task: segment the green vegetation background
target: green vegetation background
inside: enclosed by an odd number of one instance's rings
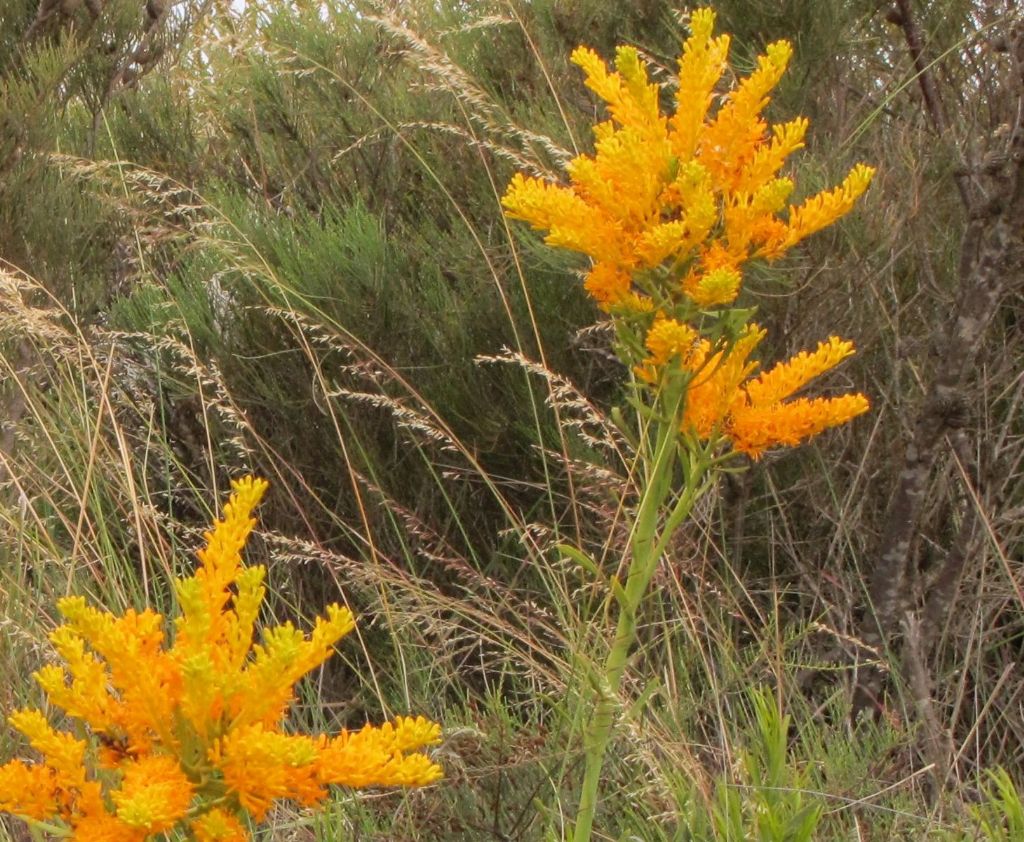
[[[503,219],[498,199],[515,169],[550,175],[590,143],[589,128],[600,115],[567,56],[581,42],[609,57],[618,43],[636,44],[668,80],[686,25],[671,2],[582,0],[250,2],[234,13],[217,0],[180,0],[156,18],[139,0],[108,0],[97,19],[80,3],[45,18],[36,0],[7,0],[0,13],[0,710],[39,700],[28,675],[47,659],[56,598],[74,589],[114,610],[146,602],[170,611],[168,580],[194,563],[190,553],[230,477],[250,470],[272,481],[251,556],[269,564],[275,614],[306,623],[342,591],[360,618],[359,636],[307,687],[296,716],[330,729],[409,711],[445,722],[444,784],[415,794],[340,795],[328,815],[314,819],[282,807],[266,839],[558,839],[574,813],[579,771],[580,662],[594,655],[607,631],[606,586],[626,546],[619,500],[629,500],[629,482],[607,418],[623,382],[596,313],[572,275],[582,264]],[[606,839],[794,839],[809,812],[822,813],[814,839],[974,838],[986,809],[992,838],[1015,838],[1012,783],[994,801],[986,769],[1022,774],[1020,538],[1019,299],[1006,301],[984,343],[967,419],[936,464],[912,552],[924,585],[956,543],[966,511],[981,512],[984,528],[941,615],[911,611],[900,652],[868,651],[857,642],[869,609],[866,590],[900,463],[956,297],[964,217],[955,192],[956,150],[988,136],[1002,118],[991,83],[1002,60],[976,34],[1004,24],[1012,9],[958,0],[922,3],[918,10],[952,119],[948,137],[931,131],[901,30],[868,0],[725,0],[713,3],[742,72],[769,40],[791,38],[797,53],[770,109],[770,118],[810,117],[809,148],[797,156],[805,192],[833,184],[858,160],[878,166],[875,184],[851,217],[748,281],[746,303],[757,306],[780,358],[838,333],[860,349],[835,386],[869,393],[872,415],[800,449],[768,458],[722,484],[664,562],[655,614],[644,632],[633,683],[598,822]],[[857,669],[883,665],[887,695],[854,724],[848,713]],[[603,580],[562,560],[552,548],[564,540],[601,559]],[[21,750],[12,733],[0,727],[0,761]],[[21,839],[16,823],[0,821],[0,839]]]

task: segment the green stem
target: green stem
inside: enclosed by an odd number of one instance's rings
[[[657,566],[658,559],[671,538],[672,533],[691,511],[694,504],[708,487],[704,480],[708,462],[702,453],[687,472],[685,485],[658,535],[658,524],[671,496],[678,441],[678,427],[683,397],[682,391],[664,402],[669,411],[658,421],[653,461],[645,479],[645,486],[631,537],[632,556],[625,587],[620,593],[618,619],[614,639],[596,684],[594,710],[584,738],[585,770],[572,842],[589,842],[598,800],[599,783],[605,754],[610,741],[618,707],[618,694],[630,651],[636,639],[637,615]]]
[[[40,820],[33,819],[25,816],[19,816],[28,826],[33,840],[41,842],[45,837],[42,835],[47,833],[48,837],[67,838],[71,836],[71,831],[69,828]]]

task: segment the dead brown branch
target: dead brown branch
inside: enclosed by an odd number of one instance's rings
[[[929,480],[968,419],[979,354],[1004,297],[1021,287],[1024,270],[1024,21],[1019,19],[1009,23],[1010,66],[1000,91],[1012,120],[985,140],[986,168],[961,167],[955,178],[968,215],[961,241],[956,300],[952,319],[937,331],[934,346],[941,349],[898,474],[897,485],[886,517],[869,586],[870,605],[860,635],[875,650],[892,646],[900,634],[901,621],[914,607],[914,546],[920,529]],[[908,2],[900,1],[892,18],[900,25],[912,57],[929,119],[938,135],[949,137],[950,133],[935,81],[925,57],[923,42]],[[969,503],[960,535],[947,555],[927,601],[925,619],[936,621],[955,597],[956,584],[970,556],[976,531]],[[877,669],[861,670],[854,698],[853,715],[879,704],[883,674]],[[934,640],[935,629],[924,628],[918,642]]]

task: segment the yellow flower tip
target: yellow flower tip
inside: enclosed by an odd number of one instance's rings
[[[350,609],[336,603],[332,603],[326,607],[327,623],[332,632],[337,634],[339,638],[345,636],[355,628],[355,619],[354,615]]]
[[[647,333],[645,344],[650,356],[646,362],[648,365],[663,366],[673,359],[678,359],[684,364],[689,361],[700,338],[696,330],[689,326],[674,319],[657,317]]]
[[[844,190],[852,201],[864,193],[871,182],[876,172],[875,168],[859,162],[850,172],[844,180],[843,185]]]
[[[614,302],[602,307],[604,311],[614,315],[635,315],[651,313],[655,310],[653,301],[649,297],[631,291],[621,298]]]
[[[309,641],[310,657],[315,660],[319,660],[329,655],[332,647],[355,628],[355,617],[347,607],[331,604],[326,609],[327,616],[317,619]],[[310,663],[309,669],[314,668],[316,664]]]
[[[527,198],[534,193],[533,184],[539,180],[527,177],[518,171],[513,177],[507,188],[505,193],[501,200],[501,203],[509,217],[531,220],[524,216],[524,210],[527,204]]]
[[[443,769],[424,755],[414,754],[392,762],[388,773],[389,785],[407,787],[424,787],[436,782],[444,777]]]
[[[382,786],[425,786],[444,776],[441,767],[425,755],[415,750],[440,742],[440,726],[422,717],[399,717],[395,721],[376,727],[368,725],[356,732],[344,731],[333,739],[321,741],[318,778],[322,783],[353,787]]]
[[[122,764],[123,776],[120,788],[111,793],[111,798],[116,808],[116,816],[128,826],[153,834],[170,830],[187,812],[191,804],[194,788],[177,761],[167,756],[151,755]]]
[[[84,597],[79,595],[71,595],[57,600],[57,606],[59,611],[64,618],[72,622],[81,617],[89,610],[88,604]]]
[[[436,744],[441,741],[441,726],[437,723],[420,716],[414,717],[397,717],[394,723],[394,743],[397,750],[405,752]]]
[[[713,32],[716,15],[713,9],[705,7],[693,11],[690,17],[690,26],[691,38],[698,39],[705,41],[709,38]]]
[[[738,260],[721,242],[716,241],[703,250],[699,267],[692,268],[682,282],[683,292],[700,307],[707,308],[732,303],[739,293],[742,282],[742,275],[739,269]]]
[[[803,147],[806,134],[809,128],[809,120],[805,117],[800,117],[786,123],[773,126],[773,142],[780,151],[780,155],[783,159],[793,152]]]
[[[777,178],[763,185],[755,192],[751,205],[751,210],[756,214],[774,214],[782,209],[795,187],[794,182],[788,178]]]
[[[191,826],[196,842],[248,842],[250,837],[245,827],[236,816],[220,808],[214,808],[193,821]]]
[[[626,45],[622,45],[616,48],[616,58],[615,62],[616,70],[622,75],[625,80],[630,81],[643,77],[643,81],[646,82],[646,73],[641,62],[638,50],[634,47]]]
[[[618,103],[622,97],[621,80],[618,74],[609,73],[606,63],[591,49],[581,45],[571,54],[571,61],[583,69],[585,76],[585,85],[608,103]]]
[[[255,497],[257,501],[261,498],[269,487],[269,482],[265,479],[256,477],[252,475],[244,475],[246,476],[232,480],[231,485],[236,494],[243,495],[251,495]]]
[[[657,224],[643,233],[637,243],[637,254],[643,266],[650,268],[658,266],[668,257],[676,254],[683,250],[688,243],[690,228],[683,220],[673,220],[669,222]]]
[[[690,298],[701,308],[707,308],[725,305],[733,302],[739,293],[742,281],[742,275],[737,269],[729,267],[722,267],[699,277],[686,286],[686,291]]]
[[[250,475],[231,481],[233,491],[225,508],[225,519],[229,519],[243,521],[248,519],[261,500],[269,486],[267,481]]]
[[[791,59],[793,54],[793,45],[787,40],[779,40],[768,45],[763,59],[765,64],[774,70],[781,76]]]
[[[605,64],[594,50],[584,45],[580,45],[570,54],[570,61],[578,66],[585,71],[588,76],[596,75],[602,71],[607,69]]]

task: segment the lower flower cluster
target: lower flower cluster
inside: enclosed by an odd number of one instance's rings
[[[44,666],[35,676],[52,703],[66,711],[71,731],[57,730],[38,709],[17,710],[8,720],[41,756],[41,761],[14,760],[0,767],[0,809],[45,827],[46,832],[84,842],[140,842],[171,831],[184,831],[199,842],[249,840],[247,817],[261,822],[276,799],[288,799],[311,807],[328,796],[328,786],[423,786],[442,778],[442,769],[420,750],[440,741],[440,726],[421,717],[399,717],[393,722],[329,736],[285,733],[284,724],[297,680],[331,656],[335,644],[355,627],[350,610],[333,604],[307,635],[288,623],[262,631],[259,644],[252,641],[264,594],[265,567],[244,567],[240,555],[255,523],[251,513],[266,491],[267,482],[249,477],[233,482],[233,493],[198,554],[201,564],[193,576],[175,583],[182,614],[175,620],[173,640],[167,643],[164,617],[149,610],[118,616],[89,607],[82,597],[68,597],[58,604],[65,621],[50,637],[65,666]]]
[[[854,353],[853,344],[833,336],[812,352],[802,352],[753,377],[759,364],[749,358],[766,333],[753,323],[747,324],[733,344],[718,351],[690,325],[658,315],[646,337],[647,358],[634,369],[640,380],[655,386],[672,366],[682,370],[688,379],[686,398],[681,421],[681,432],[705,441],[721,437],[727,440],[733,450],[758,459],[768,447],[792,446],[829,428],[838,426],[869,410],[868,398],[858,393],[829,397],[791,399],[792,395]]]

